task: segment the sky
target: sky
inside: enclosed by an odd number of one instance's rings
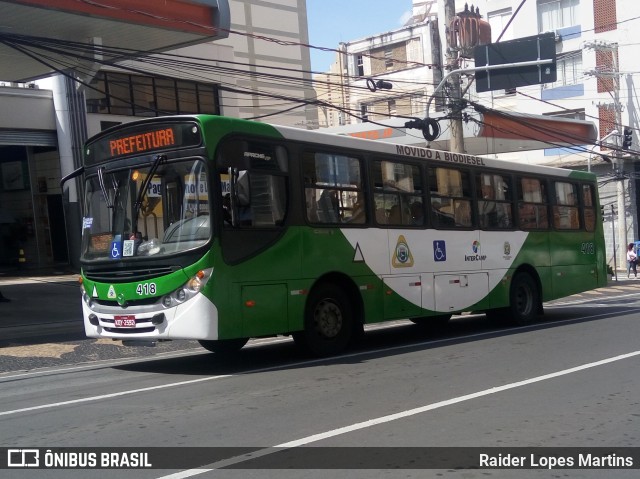
[[[340,42],[348,42],[399,28],[404,25],[410,14],[412,6],[412,0],[307,0],[307,10],[309,34],[309,43],[314,46],[326,47],[336,49]],[[324,52],[313,48],[310,50],[312,70],[320,72],[328,71],[335,58],[335,52]]]

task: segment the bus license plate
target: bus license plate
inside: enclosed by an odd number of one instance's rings
[[[135,316],[131,315],[126,315],[124,316],[115,316],[114,319],[115,327],[120,328],[136,328],[136,323]]]

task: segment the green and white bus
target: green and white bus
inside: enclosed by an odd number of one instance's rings
[[[595,175],[590,173],[528,165],[423,148],[364,140],[217,116],[198,115],[155,118],[116,126],[88,140],[84,153],[84,166],[62,181],[83,174],[84,184],[81,259],[82,300],[85,330],[88,337],[121,339],[126,344],[180,339],[195,340],[212,352],[238,351],[251,338],[288,335],[313,355],[337,354],[369,324],[406,318],[423,324],[442,324],[455,314],[471,310],[504,317],[517,324],[529,323],[542,313],[543,302],[606,285],[605,249]]]

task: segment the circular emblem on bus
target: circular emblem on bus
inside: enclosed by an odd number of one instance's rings
[[[480,242],[476,240],[476,241],[473,242],[472,247],[473,252],[477,254],[479,252],[480,248]]]
[[[128,303],[127,302],[125,298],[124,294],[120,293],[119,295],[118,293],[117,300],[118,304],[123,307],[126,307]]]
[[[396,257],[399,262],[403,264],[407,262],[409,259],[409,249],[407,244],[403,242],[399,242],[396,247]]]

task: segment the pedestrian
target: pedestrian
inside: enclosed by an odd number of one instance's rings
[[[634,244],[629,242],[627,252],[627,267],[628,279],[632,270],[634,273],[634,277],[638,278],[637,277],[637,256],[634,250]]]
[[[0,293],[0,302],[10,302],[10,299],[7,298],[3,296],[1,290]]]

